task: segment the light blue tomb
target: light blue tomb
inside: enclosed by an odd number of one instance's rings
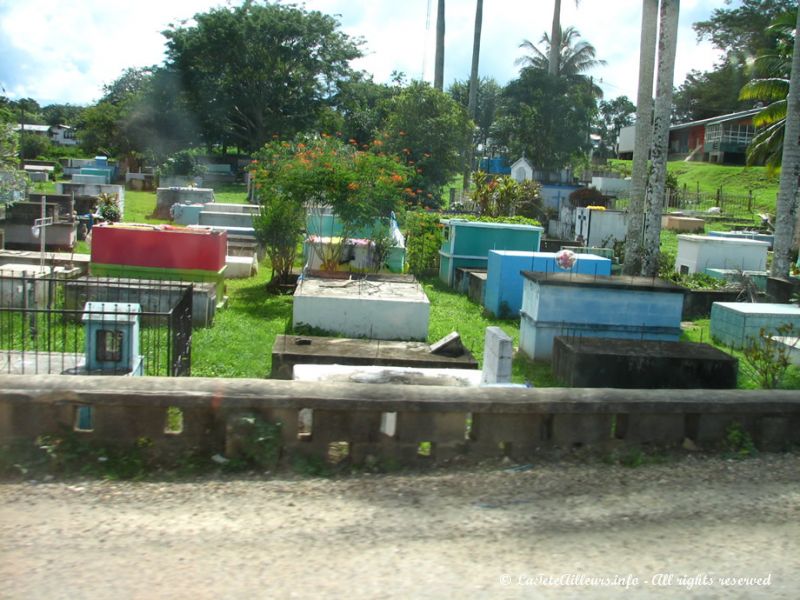
[[[533,271],[549,273],[569,273],[604,276],[611,276],[611,259],[589,254],[576,254],[576,262],[570,271],[557,268],[555,260],[556,252],[533,252],[498,250],[490,250],[488,256],[487,279],[484,288],[484,307],[494,315],[501,317],[517,317],[522,304],[523,288],[523,277],[520,271]]]

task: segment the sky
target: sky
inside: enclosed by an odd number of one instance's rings
[[[172,23],[190,22],[194,14],[231,3],[218,0],[140,0],[136,3],[117,0],[0,0],[0,93],[14,99],[31,96],[42,105],[53,103],[90,104],[101,98],[103,85],[113,82],[126,68],[161,64],[164,59],[164,38],[160,33]],[[334,15],[347,35],[363,39],[363,58],[357,59],[352,66],[372,74],[376,82],[389,82],[392,71],[403,71],[409,79],[433,79],[437,0],[306,0],[304,8]],[[571,0],[562,0],[561,26],[574,26],[597,49],[597,56],[608,64],[589,73],[604,90],[606,100],[625,94],[635,103],[636,95],[642,0],[581,0],[578,5]],[[553,0],[486,0],[484,7],[479,76],[492,77],[503,85],[517,76],[520,68],[513,63],[523,53],[518,45],[526,38],[537,44],[552,22]],[[706,42],[698,43],[691,23],[708,18],[714,9],[725,6],[724,0],[682,0],[681,5],[674,85],[678,87],[690,70],[711,70],[721,55]],[[474,30],[475,0],[446,0],[445,85],[469,78]]]

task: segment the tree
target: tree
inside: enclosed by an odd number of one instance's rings
[[[547,170],[559,170],[579,157],[585,156],[589,149],[589,129],[596,113],[596,106],[593,94],[585,82],[577,82],[561,77],[553,77],[545,71],[528,67],[522,69],[519,78],[510,82],[502,92],[492,133],[492,139],[507,150],[509,158],[524,155],[539,168]]]
[[[477,119],[477,99],[479,82],[478,77],[480,48],[482,24],[483,0],[477,0],[473,42],[473,48],[471,68],[469,83],[468,108],[468,117],[475,123]],[[470,174],[474,157],[474,146],[475,142],[474,138],[469,140],[465,152],[465,165],[463,183],[463,188],[468,190]]]
[[[444,71],[444,53],[445,31],[445,0],[438,0],[437,9],[436,49],[435,59],[434,88],[439,91],[443,91]]]
[[[12,124],[0,122],[0,172],[4,173],[0,178],[0,200],[5,202],[20,197],[30,183],[28,176],[24,172],[17,170],[19,164],[18,149],[19,137]]]
[[[448,95],[434,89],[426,83],[417,81],[412,83],[388,103],[389,114],[382,137],[386,151],[402,157],[407,165],[413,167],[415,174],[411,180],[416,200],[430,205],[440,203],[440,188],[462,169],[463,163],[461,154],[472,129],[466,110]]]
[[[695,70],[688,73],[685,79],[673,97],[674,110],[673,117],[673,122],[680,123],[710,118],[751,108],[751,103],[739,100],[739,91],[749,78],[745,65],[725,63],[713,71],[701,72]]]
[[[640,57],[638,82],[635,139],[631,183],[631,195],[628,213],[628,228],[626,238],[623,271],[625,275],[637,275],[641,271],[645,197],[647,189],[648,159],[652,129],[651,124],[653,105],[652,95],[658,13],[658,0],[643,0],[642,20],[640,42]]]
[[[714,70],[702,73],[695,71],[689,73],[675,96],[675,122],[684,122],[704,119],[753,107],[752,103],[741,100],[737,92],[752,78],[765,76],[758,61],[754,62],[754,58],[766,52],[773,52],[780,42],[779,37],[767,26],[778,16],[797,8],[794,0],[742,0],[736,3],[726,0],[727,7],[714,10],[710,18],[693,24],[698,40],[707,40],[724,53],[724,57]]]
[[[646,203],[644,253],[642,276],[653,277],[657,276],[660,245],[661,219],[666,203],[666,187],[668,148],[674,70],[677,45],[678,17],[680,0],[660,0],[660,25],[658,45],[658,72],[653,122],[653,140],[651,152],[652,170],[650,181],[650,193]]]
[[[49,126],[63,125],[74,125],[78,120],[84,108],[83,106],[78,106],[67,103],[68,104],[54,104],[48,105],[42,108],[42,115]]]
[[[741,88],[739,97],[743,100],[757,100],[767,103],[753,118],[754,125],[759,129],[748,147],[747,156],[749,164],[765,164],[772,169],[781,165],[784,141],[784,131],[787,106],[787,97],[789,92],[794,30],[796,16],[794,11],[780,16],[771,24],[769,29],[778,33],[783,41],[779,43],[775,51],[766,52],[757,57],[756,62],[764,65],[763,71],[771,76],[751,80]]]
[[[324,132],[347,140],[354,139],[360,147],[375,140],[388,117],[389,101],[403,90],[400,86],[374,83],[372,77],[362,73],[355,73],[352,77],[340,83],[337,94],[332,98],[330,109],[322,118],[319,129]]]
[[[552,76],[558,76],[560,73],[560,67],[559,54],[562,43],[561,37],[562,31],[560,20],[561,0],[554,0],[554,9],[550,39],[552,43],[549,45],[548,58],[549,56],[548,67],[548,73]]]
[[[559,31],[560,51],[555,55],[558,62],[557,70],[559,75],[574,80],[586,80],[586,72],[598,66],[606,65],[606,61],[596,59],[596,49],[587,41],[578,41],[581,36],[578,30],[573,27],[568,27],[563,33]],[[553,58],[551,39],[545,32],[539,42],[545,45],[547,52],[540,51],[530,40],[524,40],[519,46],[529,53],[515,60],[515,64],[551,72],[550,62]],[[598,86],[593,86],[593,91],[598,98],[602,97],[602,91]]]
[[[776,211],[773,260],[771,274],[775,277],[788,277],[790,270],[790,256],[793,239],[793,232],[797,222],[798,212],[798,182],[800,178],[800,44],[797,37],[800,32],[800,10],[796,10],[795,38],[794,39],[790,81],[788,91],[781,173]]]
[[[476,88],[476,111],[473,120],[477,128],[473,141],[476,146],[487,146],[490,131],[495,119],[497,107],[502,88],[493,78],[479,78]],[[469,98],[470,86],[468,81],[460,81],[456,80],[448,87],[448,92],[465,110],[469,111]]]
[[[599,101],[598,117],[595,122],[595,129],[601,138],[598,153],[603,157],[616,156],[617,151],[619,134],[622,128],[633,124],[636,107],[627,96],[620,96],[609,101]]]
[[[84,151],[88,153],[97,153],[132,158],[146,155],[157,162],[181,148],[197,144],[198,134],[192,118],[187,109],[181,90],[180,80],[176,72],[156,67],[125,70],[118,79],[104,87],[105,94],[97,104],[82,110],[76,122],[79,140]]]
[[[167,67],[178,71],[189,104],[207,144],[236,144],[251,150],[258,148],[274,136],[289,138],[315,124],[321,112],[337,90],[338,84],[350,74],[349,61],[361,55],[357,43],[338,30],[338,21],[317,11],[308,12],[294,5],[262,4],[249,0],[237,7],[216,9],[196,15],[192,26],[172,26],[163,33],[167,39]]]
[[[405,190],[411,171],[402,165],[397,158],[360,150],[331,137],[302,137],[292,142],[272,142],[259,152],[252,168],[256,183],[256,195],[262,208],[260,218],[253,220],[258,237],[266,246],[275,273],[284,282],[290,273],[299,237],[305,221],[306,207],[323,206],[330,208],[343,225],[342,241],[346,240],[355,230],[371,226],[377,221],[387,221],[391,213],[408,194]],[[335,255],[325,261],[332,267],[339,263]]]
[[[716,8],[708,20],[695,23],[693,27],[696,31],[698,40],[708,40],[718,49],[725,52],[724,64],[745,65],[763,51],[775,48],[775,32],[770,32],[768,27],[773,20],[780,15],[797,9],[796,0],[741,0],[735,8]],[[731,5],[732,1],[726,0],[726,4]]]

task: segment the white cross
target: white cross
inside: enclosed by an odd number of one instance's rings
[[[53,218],[44,216],[46,215],[45,195],[43,193],[41,200],[41,218],[35,219],[32,231],[34,237],[39,237],[40,241],[40,270],[43,274],[45,270],[45,251],[46,227],[53,224]]]

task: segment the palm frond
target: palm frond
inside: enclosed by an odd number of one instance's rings
[[[759,100],[770,101],[782,99],[787,96],[789,88],[789,80],[782,78],[764,78],[753,80],[744,85],[740,91],[739,100]]]
[[[782,153],[784,134],[784,122],[780,121],[758,132],[753,138],[747,150],[747,162],[749,165],[758,164],[766,164],[769,168],[774,168],[780,165]]]
[[[755,127],[765,127],[786,119],[787,101],[784,97],[784,99],[776,101],[763,108],[760,112],[753,116],[753,123]]]

